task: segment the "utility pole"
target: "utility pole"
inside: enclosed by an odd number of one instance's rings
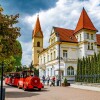
[[[3,73],[4,63],[2,61],[1,68],[1,96],[0,100],[3,100]]]

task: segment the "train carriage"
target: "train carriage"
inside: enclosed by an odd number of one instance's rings
[[[42,90],[40,89],[44,88],[44,86],[41,82],[39,77],[34,75],[34,72],[32,71],[23,71],[21,72],[14,72],[16,73],[12,72],[14,73],[9,73],[5,79],[5,84],[12,85],[12,86],[16,86],[20,89],[21,87],[23,90],[34,89]]]

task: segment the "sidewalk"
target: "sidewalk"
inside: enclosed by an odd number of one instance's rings
[[[86,90],[99,91],[100,93],[100,88],[99,87],[87,86],[74,84],[70,84],[72,85],[70,87],[82,89]]]

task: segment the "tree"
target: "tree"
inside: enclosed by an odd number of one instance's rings
[[[34,68],[34,75],[39,76],[39,69]]]
[[[5,66],[5,71],[9,71],[7,70],[11,71],[11,69],[15,69],[12,67],[15,65],[21,65],[18,63],[20,63],[22,54],[22,50],[18,47],[20,47],[19,43],[17,39],[20,35],[20,28],[14,26],[14,24],[18,23],[17,17],[18,18],[19,18],[19,14],[13,15],[6,15],[2,14],[3,10],[1,6],[0,9],[0,65],[3,61]]]
[[[32,61],[29,67],[30,69],[30,70],[34,71],[34,75],[39,76],[39,69],[37,69],[32,65]]]
[[[77,72],[76,79],[77,83],[79,80],[80,70],[79,69],[80,63],[80,59],[78,57],[77,66]]]
[[[17,47],[16,39],[20,36],[20,28],[14,26],[14,24],[18,23],[17,17],[18,19],[19,15],[20,14],[18,14],[14,16],[15,15],[9,15],[11,16],[2,14],[3,9],[2,11],[1,9],[0,14],[0,62],[4,62],[5,59],[5,62],[8,58],[9,60],[11,56],[16,55],[20,53],[19,50],[16,49]]]
[[[83,56],[82,63],[82,79],[84,82],[85,78],[85,66],[86,68],[85,63],[85,58]]]
[[[22,53],[22,48],[20,42],[17,40],[16,39],[17,48],[15,49],[19,51],[19,54],[15,55],[13,55],[15,59],[15,66],[21,66]]]

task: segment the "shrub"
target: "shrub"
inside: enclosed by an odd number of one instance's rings
[[[67,79],[65,77],[64,82],[65,87],[67,84]]]

